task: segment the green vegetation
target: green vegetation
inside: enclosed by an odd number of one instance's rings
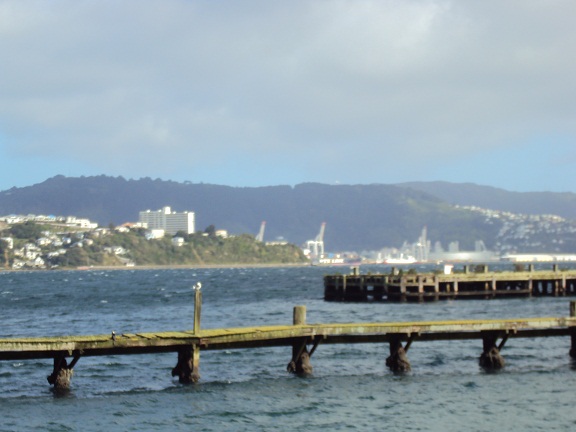
[[[7,243],[4,241],[0,240],[0,265],[4,267],[5,266],[6,266],[9,261],[9,251]]]
[[[180,246],[172,244],[172,238],[168,236],[161,239],[147,240],[141,231],[140,233],[116,233],[105,237],[95,243],[92,248],[95,252],[104,247],[112,247],[119,246],[125,249],[126,253],[123,257],[128,258],[138,265],[191,265],[240,264],[271,264],[304,263],[306,259],[299,248],[293,245],[267,245],[257,241],[250,235],[243,235],[226,238],[222,238],[212,235],[196,234],[181,236],[186,242]]]
[[[183,243],[176,245],[170,235],[159,239],[147,239],[144,230],[140,229],[124,232],[113,230],[100,230],[85,232],[55,234],[48,229],[56,227],[30,223],[16,224],[2,231],[2,236],[13,238],[14,248],[10,250],[6,241],[0,241],[0,264],[4,267],[21,268],[26,267],[59,268],[73,268],[81,266],[167,265],[233,265],[284,264],[303,263],[308,262],[299,247],[290,244],[278,245],[269,245],[256,241],[252,235],[242,235],[225,238],[216,236],[214,227],[209,227],[205,233],[188,234],[180,233],[176,236],[183,238]],[[43,264],[30,264],[32,259],[25,256],[32,250],[43,260]],[[12,266],[19,261],[25,263],[20,267]],[[37,242],[42,238],[49,240],[44,242]]]
[[[47,229],[45,226],[31,222],[27,222],[19,224],[14,224],[10,229],[10,233],[14,238],[23,240],[34,241],[41,236],[42,232]]]

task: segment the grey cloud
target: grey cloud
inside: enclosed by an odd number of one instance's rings
[[[204,166],[213,162],[215,154],[251,155],[255,161],[268,156],[274,163],[292,163],[296,172],[315,171],[318,181],[329,177],[335,165],[352,162],[377,168],[386,157],[409,158],[423,166],[432,158],[454,158],[492,149],[518,146],[535,134],[575,137],[576,61],[572,53],[576,40],[576,3],[569,1],[540,2],[534,1],[341,1],[327,2],[307,1],[285,2],[255,1],[239,2],[165,1],[83,2],[71,1],[37,2],[0,1],[0,56],[11,59],[0,71],[0,130],[14,145],[11,152],[43,152],[66,158],[80,145],[85,149],[77,158],[88,157],[105,172],[109,164],[137,160],[127,168],[139,175],[159,165]],[[364,167],[350,173],[350,182],[354,174],[365,179]],[[174,152],[182,156],[178,162],[173,159]]]

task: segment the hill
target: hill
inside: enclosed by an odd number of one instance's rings
[[[223,238],[213,233],[196,233],[192,234],[180,233],[177,243],[169,236],[148,240],[144,228],[115,230],[103,229],[89,230],[65,227],[61,224],[25,222],[12,224],[8,227],[2,227],[0,238],[10,238],[10,244],[0,240],[0,267],[16,269],[45,268],[72,268],[87,266],[107,266],[114,267],[130,265],[229,265],[233,264],[264,265],[297,264],[309,263],[301,249],[294,245],[286,244],[266,244],[256,240],[252,235],[241,235],[228,238]]]
[[[450,204],[466,206],[476,206],[484,208],[531,215],[552,214],[571,219],[576,219],[576,193],[528,192],[512,192],[497,188],[469,183],[431,182],[410,182],[397,185],[411,188],[434,196]]]
[[[525,213],[557,213],[569,216],[576,212],[573,194],[537,194],[528,196],[475,185],[454,185],[445,183],[389,185],[330,185],[306,183],[295,186],[278,186],[243,188],[206,184],[180,183],[146,178],[135,180],[104,176],[72,178],[57,176],[35,185],[0,192],[0,215],[13,214],[38,214],[71,215],[88,218],[104,226],[138,220],[138,211],[171,206],[174,211],[195,211],[197,230],[213,225],[219,229],[227,229],[231,234],[256,233],[262,220],[267,221],[265,241],[281,237],[292,243],[300,245],[316,236],[322,222],[326,222],[325,242],[327,251],[352,251],[377,250],[387,246],[400,246],[405,240],[414,241],[424,226],[428,227],[428,239],[446,244],[457,240],[461,249],[473,249],[475,240],[482,239],[488,248],[498,246],[503,225],[502,219],[487,217],[485,213],[454,207],[453,203],[499,209],[510,209],[516,199],[515,209],[523,209]],[[563,243],[556,242],[554,248],[559,249]]]

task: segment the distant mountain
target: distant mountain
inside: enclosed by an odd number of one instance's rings
[[[497,243],[497,235],[501,227],[495,220],[488,221],[482,213],[454,208],[451,204],[475,205],[512,211],[554,213],[576,218],[576,205],[570,206],[574,197],[570,194],[516,194],[496,189],[472,185],[453,185],[446,183],[414,183],[399,185],[330,185],[306,183],[295,186],[277,186],[244,188],[205,184],[181,183],[146,178],[134,180],[104,176],[72,178],[57,176],[32,186],[12,189],[0,192],[0,215],[17,214],[73,215],[97,221],[100,225],[119,224],[129,221],[137,221],[139,210],[156,210],[168,205],[175,211],[195,211],[198,231],[212,225],[219,229],[225,229],[234,234],[248,233],[256,235],[262,221],[266,221],[265,241],[283,237],[290,242],[300,245],[318,234],[322,221],[327,223],[324,239],[327,251],[350,251],[377,250],[387,246],[400,246],[403,242],[416,240],[425,225],[428,229],[428,239],[446,244],[458,240],[461,249],[473,249],[475,240],[482,239],[489,249]]]
[[[576,193],[528,192],[511,192],[501,189],[469,183],[429,182],[410,182],[396,185],[400,187],[407,187],[430,194],[448,203],[457,205],[472,206],[523,214],[537,215],[542,214],[552,214],[576,220]]]

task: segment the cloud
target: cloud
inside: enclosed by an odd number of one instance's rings
[[[104,2],[61,0],[50,2],[0,0],[0,55],[7,60],[0,69],[0,134],[5,137],[5,154],[77,160],[99,172],[184,178],[192,171],[211,180],[223,166],[242,183],[264,184],[338,178],[344,182],[388,181],[406,171],[402,160],[423,171],[429,164],[446,164],[522,146],[537,137],[561,136],[573,143],[575,134],[576,64],[572,51],[576,43],[576,3],[567,0],[488,2],[436,0],[338,1],[277,1],[213,2],[186,0]],[[239,160],[252,169],[234,169]],[[275,169],[253,169],[267,164]]]

